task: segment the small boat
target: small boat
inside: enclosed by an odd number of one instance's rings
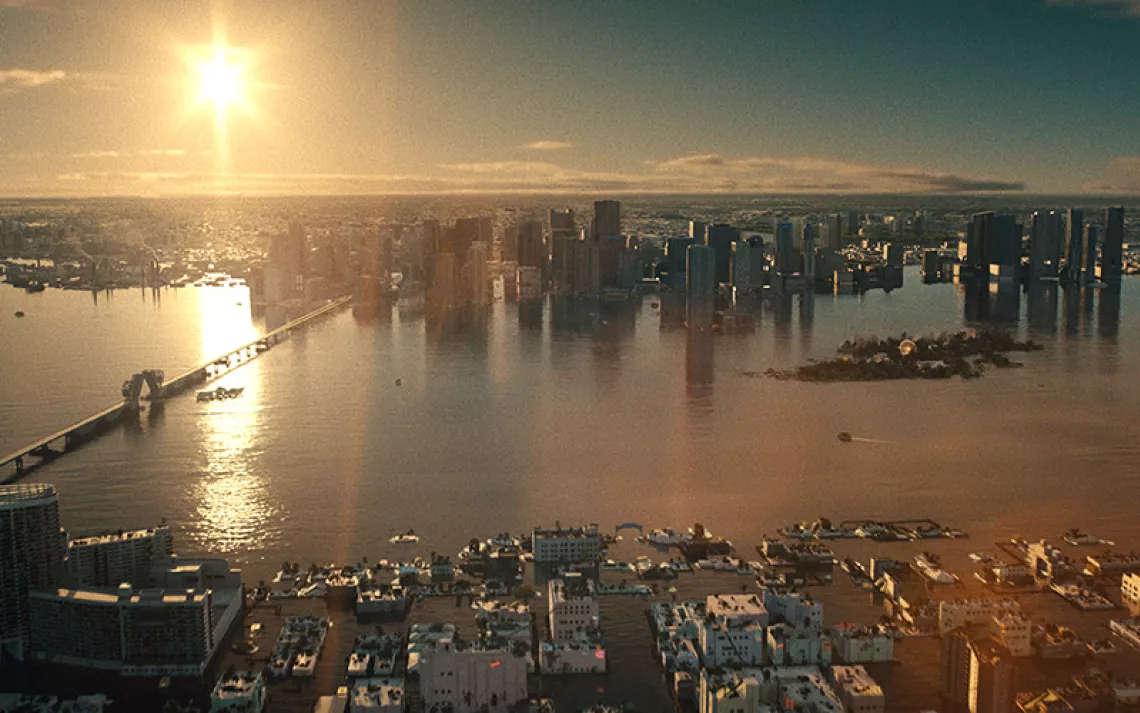
[[[849,443],[853,440],[852,435],[848,432],[844,431],[839,433],[838,436],[839,441],[845,443]]]
[[[676,532],[673,528],[664,528],[662,529],[655,529],[650,532],[646,539],[651,544],[667,546],[679,544],[685,540],[684,534]]]
[[[389,542],[393,544],[408,544],[417,543],[419,540],[419,536],[415,534],[413,530],[410,530],[406,533],[394,536],[389,539]]]
[[[227,388],[223,387],[218,387],[217,389],[201,391],[197,392],[197,401],[202,402],[231,399],[239,397],[244,391],[244,387]]]
[[[1113,542],[1104,540],[1087,533],[1083,532],[1077,528],[1073,528],[1069,532],[1065,534],[1063,538],[1065,542],[1073,546],[1078,546],[1103,545],[1114,546]]]
[[[915,557],[915,565],[921,574],[933,583],[938,584],[954,584],[958,582],[957,577],[941,569],[939,559],[936,555],[929,553],[924,553]]]

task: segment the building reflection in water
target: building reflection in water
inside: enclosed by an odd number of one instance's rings
[[[1115,342],[1118,336],[1120,319],[1121,297],[1121,281],[1117,279],[1107,283],[1105,287],[1099,290],[1097,312],[1097,335],[1102,339]]]
[[[706,417],[711,415],[714,374],[714,332],[712,327],[715,308],[712,298],[702,299],[698,298],[687,300],[686,348],[685,352],[687,404],[692,415]]]
[[[1030,333],[1042,336],[1054,336],[1057,332],[1057,317],[1059,297],[1059,282],[1052,280],[1034,280],[1027,286],[1027,322]]]
[[[1015,329],[1018,325],[1020,320],[1020,304],[1021,292],[1020,285],[1013,279],[1003,279],[989,283],[989,297],[991,301],[989,312],[989,322],[993,325]]]
[[[1080,330],[1082,311],[1082,291],[1080,287],[1075,285],[1071,285],[1063,288],[1064,312],[1064,332],[1066,336],[1074,336],[1078,334]]]
[[[800,294],[799,299],[799,316],[800,338],[801,345],[806,353],[810,353],[812,340],[812,329],[814,320],[815,302],[815,296],[813,292],[809,290]]]

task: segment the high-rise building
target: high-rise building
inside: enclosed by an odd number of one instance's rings
[[[791,222],[785,221],[776,222],[775,229],[776,257],[776,272],[782,275],[792,274],[799,271],[799,255],[795,248],[794,228]]]
[[[746,240],[738,240],[733,245],[733,257],[731,279],[731,284],[735,289],[737,297],[745,295],[751,288],[763,285],[764,277],[764,266],[763,241],[757,237],[753,237]]]
[[[668,237],[665,243],[665,264],[671,280],[675,286],[681,284],[676,278],[686,272],[687,250],[689,246],[694,244],[694,239],[690,237]]]
[[[801,237],[802,261],[802,274],[810,280],[813,280],[816,272],[816,248],[815,225],[805,221],[802,227]]]
[[[716,259],[715,252],[710,246],[695,244],[688,247],[687,254],[686,281],[687,292],[689,296],[700,297],[712,296],[716,290]]]
[[[830,250],[837,252],[841,250],[843,242],[843,221],[842,214],[836,213],[828,216],[827,226],[824,247]]]
[[[478,241],[470,245],[466,268],[468,279],[468,297],[475,304],[480,306],[490,304],[492,293],[488,263],[490,256],[490,247],[488,242]]]
[[[117,587],[124,583],[131,583],[137,586],[143,586],[149,581],[151,570],[163,559],[173,554],[173,543],[169,527],[162,526],[143,530],[113,533],[71,540],[68,545],[67,570],[75,585],[87,587]]]
[[[968,224],[966,239],[959,243],[958,257],[961,263],[972,270],[977,274],[984,274],[988,276],[988,267],[990,260],[990,247],[993,239],[995,214],[991,211],[977,213],[972,215]]]
[[[847,217],[847,222],[845,228],[846,234],[858,235],[861,222],[859,214],[857,211],[849,211]]]
[[[1065,248],[1066,264],[1065,275],[1069,282],[1079,282],[1084,258],[1083,240],[1084,236],[1084,228],[1083,209],[1070,208],[1066,213],[1065,236]]]
[[[941,661],[942,673],[942,694],[944,698],[974,713],[1013,713],[1015,709],[1016,683],[1016,670],[1012,654],[1002,645],[993,640],[986,627],[960,628],[943,636]]]
[[[689,224],[689,230],[688,237],[692,239],[696,244],[708,244],[707,235],[708,224],[706,222],[691,220]]]
[[[1122,248],[1124,240],[1124,211],[1122,207],[1110,207],[1105,210],[1103,243],[1101,250],[1101,259],[1100,278],[1105,281],[1119,278],[1122,273]]]
[[[578,238],[578,230],[575,223],[574,211],[571,209],[562,210],[556,209],[551,209],[548,214],[548,218],[551,240],[552,241],[562,238]]]
[[[594,216],[592,226],[592,238],[596,240],[603,237],[617,237],[622,235],[621,220],[621,205],[619,201],[607,200],[603,200],[594,202]]]
[[[29,592],[52,588],[57,581],[64,563],[63,537],[60,529],[57,496],[54,486],[43,484],[0,486],[0,652],[23,660],[30,647]]]
[[[1084,250],[1082,260],[1082,273],[1085,281],[1096,281],[1096,275],[1097,256],[1098,240],[1098,232],[1096,226],[1086,224],[1084,228],[1083,242],[1084,246]]]
[[[506,259],[511,260],[517,260],[518,266],[545,268],[547,257],[547,251],[542,224],[536,220],[521,221],[517,226],[517,255],[508,255]]]
[[[1021,259],[1022,227],[1013,215],[996,215],[993,224],[993,233],[989,248],[989,264],[1015,267],[1020,265]]]
[[[739,239],[740,235],[738,230],[727,224],[715,224],[707,226],[706,232],[707,238],[706,244],[715,252],[715,280],[717,284],[729,282],[732,262],[732,244]]]
[[[1030,279],[1056,276],[1060,268],[1064,227],[1062,215],[1055,211],[1044,212],[1038,211],[1033,214],[1030,231]]]
[[[292,274],[307,275],[309,262],[309,248],[303,226],[298,223],[291,223],[287,232],[274,236],[270,243],[269,250],[269,261],[271,266],[283,272]]]

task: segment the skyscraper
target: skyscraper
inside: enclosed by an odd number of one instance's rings
[[[687,254],[687,291],[690,297],[708,297],[714,295],[716,288],[715,272],[716,268],[716,258],[715,251],[709,246],[695,244],[688,247]]]
[[[803,258],[802,273],[810,280],[814,279],[815,273],[815,250],[816,246],[815,231],[815,226],[809,222],[805,222],[802,228],[801,243]]]
[[[739,231],[727,224],[715,224],[707,227],[707,245],[714,250],[716,263],[715,276],[716,283],[728,283],[730,279],[732,256],[732,244],[739,239]]]
[[[622,235],[621,222],[621,205],[619,201],[607,200],[602,200],[594,202],[593,233],[592,237],[596,240],[603,237],[618,237]]]
[[[574,211],[570,209],[563,210],[551,209],[548,214],[548,219],[551,238],[552,242],[560,238],[577,238],[578,234],[575,222]]]
[[[1124,212],[1122,207],[1110,207],[1105,210],[1103,243],[1102,245],[1100,278],[1105,281],[1119,278],[1122,273],[1122,247],[1124,240]]]
[[[1060,266],[1063,226],[1062,215],[1055,211],[1044,212],[1038,211],[1033,214],[1030,233],[1030,279],[1038,279],[1057,275]]]
[[[517,256],[508,256],[508,259],[517,259],[518,266],[545,268],[547,257],[547,248],[544,237],[543,225],[537,220],[526,220],[517,224]]]
[[[942,694],[944,698],[974,713],[1012,713],[1015,709],[1016,682],[1013,658],[1008,649],[992,639],[986,626],[959,628],[943,636],[941,657],[942,679]]]
[[[309,249],[303,226],[295,222],[290,224],[287,232],[276,236],[271,240],[269,248],[269,261],[271,266],[285,273],[300,275],[308,275]]]
[[[795,248],[795,237],[792,223],[787,221],[779,221],[775,227],[776,257],[776,272],[782,275],[796,273],[799,267],[799,255]]]
[[[994,231],[989,249],[989,263],[1004,266],[1019,266],[1021,259],[1021,248],[1022,228],[1013,215],[997,215],[994,219]]]
[[[858,235],[860,224],[860,218],[857,211],[848,211],[847,224],[845,227],[846,233],[853,235]]]
[[[1069,282],[1079,282],[1084,258],[1083,242],[1084,234],[1083,210],[1072,208],[1067,211],[1065,230],[1065,247],[1066,263],[1065,276]]]
[[[696,244],[708,244],[707,239],[707,230],[708,226],[706,222],[691,220],[689,224],[689,237],[693,239]]]
[[[836,213],[828,216],[826,235],[823,247],[836,252],[840,251],[843,243],[842,239],[843,235],[843,218],[841,213]]]
[[[1088,282],[1096,281],[1096,268],[1097,258],[1098,236],[1097,227],[1085,224],[1083,239],[1084,247],[1082,263],[1082,269],[1083,279]]]
[[[977,213],[971,216],[967,229],[966,239],[959,244],[959,258],[963,265],[967,266],[977,273],[983,273],[988,275],[988,266],[990,262],[990,244],[993,238],[995,214],[991,211]]]
[[[64,561],[63,538],[61,534],[56,490],[53,486],[44,484],[0,486],[0,649],[18,659],[25,659],[30,640],[28,593],[33,590],[47,589],[55,585]]]

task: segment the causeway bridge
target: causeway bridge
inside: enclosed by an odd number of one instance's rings
[[[124,423],[129,416],[138,416],[142,400],[158,401],[174,397],[186,391],[218,378],[247,363],[289,336],[291,332],[322,316],[332,313],[352,300],[351,296],[345,296],[331,301],[249,343],[232,350],[206,363],[190,369],[167,381],[162,370],[150,369],[134,374],[123,384],[122,399],[81,420],[0,458],[0,484],[13,483],[43,465],[63,456],[83,443]],[[143,386],[149,390],[143,395]]]

